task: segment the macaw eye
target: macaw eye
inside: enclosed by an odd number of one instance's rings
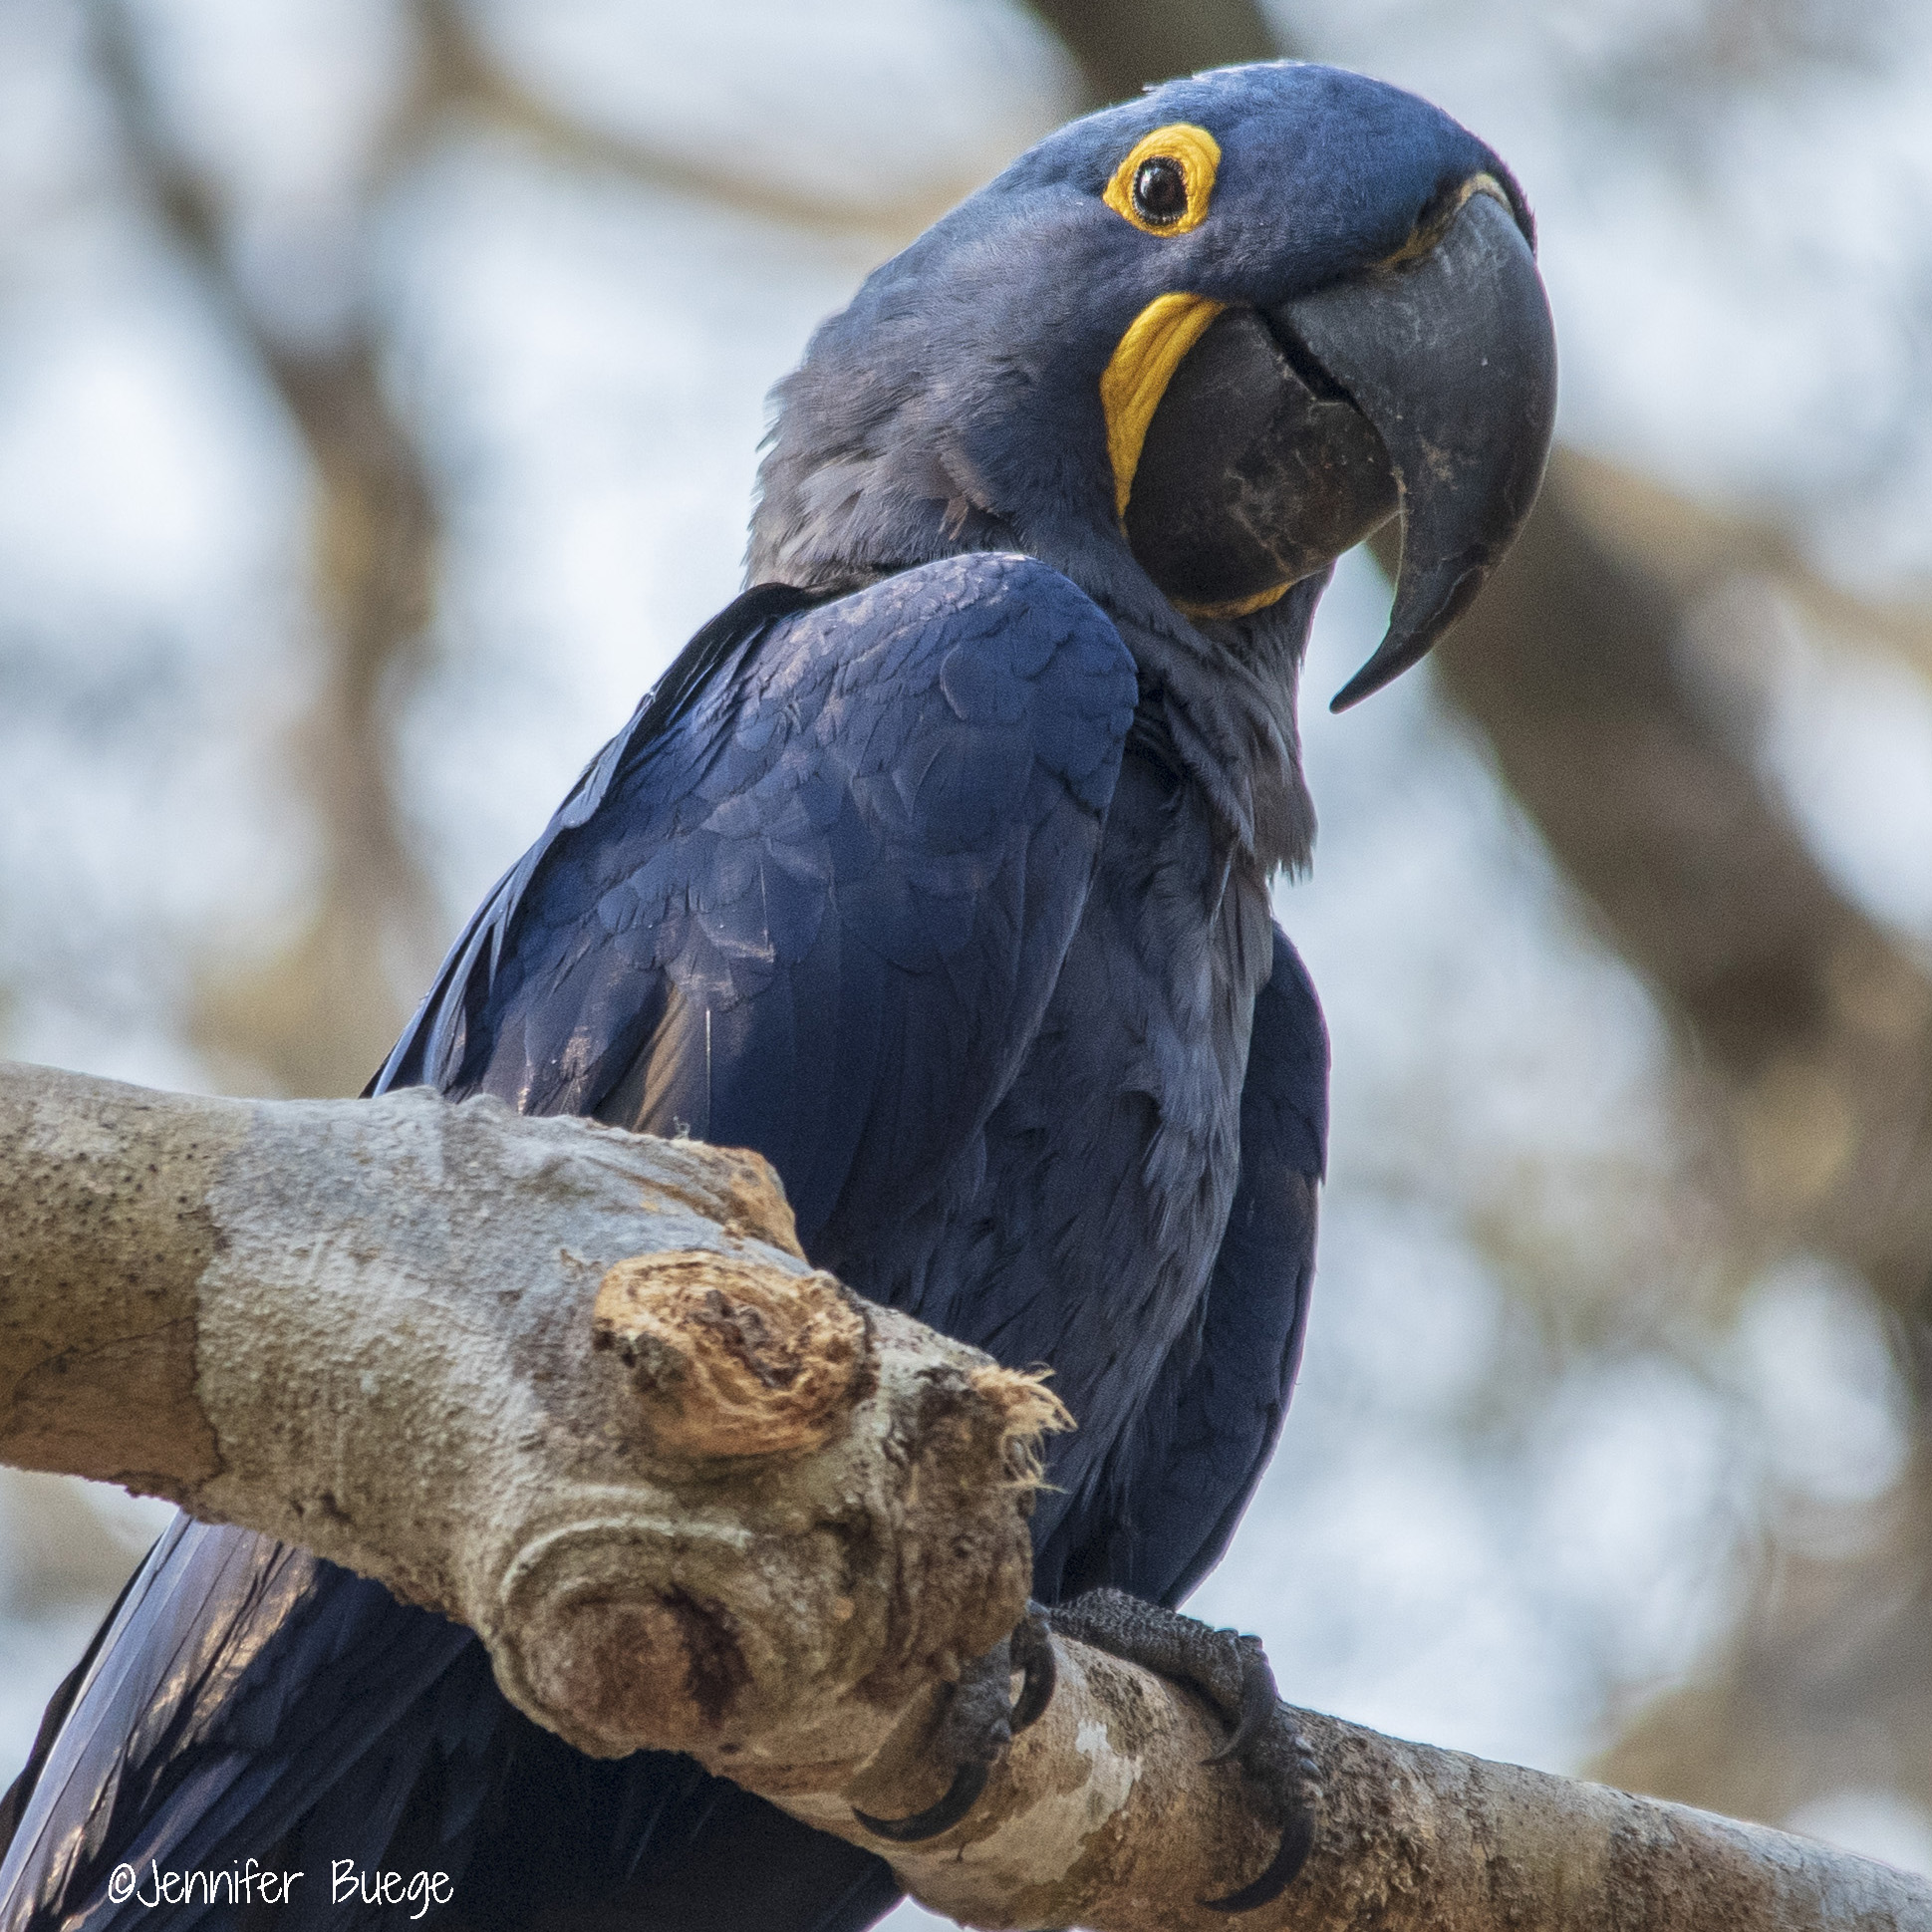
[[[1121,160],[1101,196],[1107,206],[1142,232],[1170,237],[1191,231],[1207,217],[1221,155],[1220,145],[1208,131],[1183,122],[1157,129],[1141,138]]]
[[[1171,156],[1157,155],[1142,162],[1134,177],[1132,196],[1135,209],[1151,226],[1167,227],[1180,220],[1188,211],[1189,201],[1186,173],[1181,163]]]

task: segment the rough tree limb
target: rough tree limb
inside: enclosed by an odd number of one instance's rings
[[[680,1749],[811,1821],[866,1843],[851,1807],[904,1816],[939,1795],[929,1737],[960,1665],[1000,1639],[1026,1601],[1028,1497],[1057,1405],[1037,1382],[848,1292],[801,1257],[782,1193],[756,1157],[410,1092],[375,1102],[244,1103],[164,1095],[45,1069],[0,1066],[0,1457],[22,1466],[106,1477],[310,1546],[482,1633],[505,1692],[534,1718],[592,1753]],[[1251,1927],[1653,1928],[1932,1928],[1932,1885],[1774,1831],[1305,1717],[1330,1793],[1310,1868],[1286,1896],[1242,1921]],[[1271,1849],[1231,1769],[1208,1766],[1215,1721],[1176,1687],[1085,1647],[1056,1640],[1059,1689],[963,1826],[928,1846],[894,1848],[900,1877],[929,1904],[983,1925],[1200,1928],[1228,1923],[1196,1903],[1258,1869]]]

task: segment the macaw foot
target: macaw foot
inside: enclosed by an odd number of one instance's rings
[[[1230,1735],[1207,1764],[1233,1763],[1240,1769],[1248,1802],[1281,1833],[1273,1858],[1257,1877],[1223,1898],[1198,1901],[1210,1909],[1233,1913],[1254,1909],[1274,1899],[1298,1874],[1311,1849],[1320,1797],[1319,1769],[1280,1698],[1259,1639],[1209,1625],[1115,1589],[1101,1587],[1046,1612],[1053,1631],[1191,1687],[1204,1696],[1230,1726]]]
[[[936,1737],[936,1752],[953,1773],[948,1792],[929,1808],[902,1819],[883,1819],[854,1808],[854,1815],[869,1832],[893,1842],[912,1843],[938,1836],[964,1819],[983,1791],[990,1773],[1016,1734],[1037,1720],[1051,1700],[1055,1666],[1044,1613],[1036,1603],[1031,1605],[1010,1636],[969,1666],[953,1690]],[[1010,1683],[1016,1673],[1022,1680],[1016,1697]]]

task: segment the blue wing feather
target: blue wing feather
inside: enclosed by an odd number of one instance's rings
[[[404,1085],[426,1084],[447,1090],[456,1080],[464,1057],[471,1009],[467,997],[486,993],[501,964],[512,924],[531,881],[565,835],[587,824],[602,806],[619,771],[628,759],[634,764],[687,717],[695,701],[753,654],[773,623],[823,600],[787,585],[764,584],[746,591],[697,632],[624,727],[589,763],[543,833],[483,901],[456,942],[383,1068],[365,1088],[366,1096]]]
[[[486,1089],[530,1112],[568,1111],[759,1149],[784,1175],[806,1245],[836,1223],[853,1230],[917,1209],[968,1149],[1029,1045],[1081,911],[1136,693],[1131,660],[1104,615],[1062,577],[1027,558],[975,555],[908,571],[832,605],[780,618],[664,732],[605,757],[584,784],[600,798],[588,817],[574,798],[473,930],[384,1076],[385,1085],[419,1070],[414,1038],[462,1040],[441,1082],[453,1096]]]
[[[89,1928],[155,1918],[135,1900],[115,1908],[103,1891],[114,1864],[212,1869],[278,1842],[339,1783],[350,1782],[358,1795],[334,1840],[337,1854],[373,1860],[393,1842],[395,1819],[370,1800],[386,1786],[409,1790],[432,1762],[452,1791],[480,1772],[484,1753],[438,1706],[434,1692],[473,1641],[460,1628],[402,1606],[382,1588],[282,1544],[181,1519],[168,1530],[127,1593],[76,1692],[70,1717],[48,1749],[0,1877],[8,1925],[33,1925],[59,1901],[62,1924]],[[287,1738],[303,1741],[299,1759],[288,1752]]]

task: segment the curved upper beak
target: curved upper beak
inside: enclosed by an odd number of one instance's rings
[[[1399,512],[1403,521],[1402,557],[1388,634],[1331,703],[1337,711],[1361,699],[1421,658],[1466,608],[1522,526],[1541,480],[1553,426],[1557,372],[1551,320],[1533,257],[1512,210],[1480,175],[1438,234],[1389,263],[1269,311],[1214,312],[1171,373],[1124,490],[1124,527],[1137,558],[1174,601],[1195,617],[1237,617],[1260,608]]]
[[[1294,339],[1378,432],[1394,471],[1403,519],[1402,553],[1389,629],[1378,649],[1331,702],[1337,712],[1373,692],[1420,659],[1467,608],[1522,526],[1539,488],[1552,435],[1556,395],[1556,355],[1551,317],[1531,252],[1510,207],[1481,188],[1471,193],[1434,246],[1414,259],[1288,304],[1268,319]]]

